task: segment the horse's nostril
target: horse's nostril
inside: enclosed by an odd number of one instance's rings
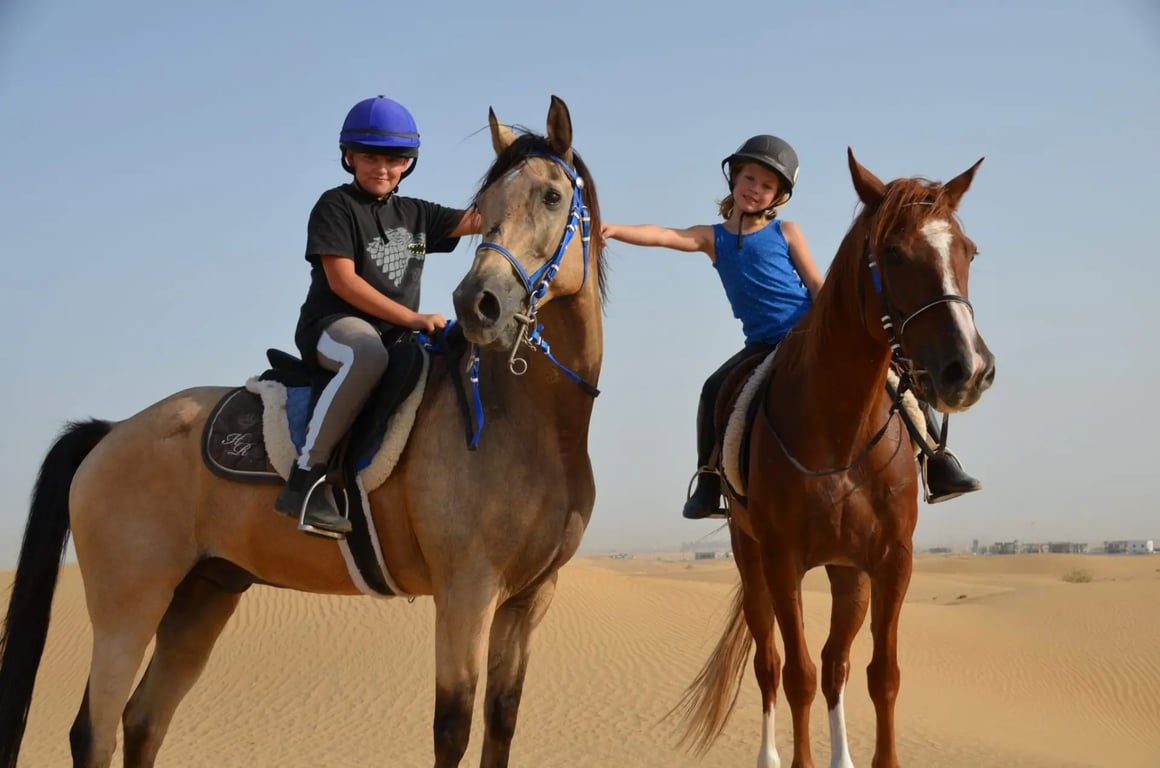
[[[939,374],[939,383],[941,388],[948,389],[954,389],[962,386],[967,379],[967,374],[966,367],[959,361],[957,360],[945,365]]]
[[[984,385],[989,387],[993,384],[996,374],[996,367],[993,361],[988,366],[983,378]]]
[[[479,319],[488,323],[495,323],[499,319],[501,312],[501,307],[497,296],[493,293],[489,291],[483,291],[476,303],[476,312]]]

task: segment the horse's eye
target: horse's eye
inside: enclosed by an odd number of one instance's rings
[[[553,207],[559,204],[562,199],[560,192],[554,189],[550,189],[544,193],[544,201],[546,205]]]

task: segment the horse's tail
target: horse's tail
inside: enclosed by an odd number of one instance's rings
[[[735,706],[741,685],[746,662],[753,644],[753,638],[743,616],[743,586],[740,582],[734,591],[731,613],[722,636],[702,669],[684,693],[679,703],[665,715],[665,719],[679,712],[685,730],[678,743],[682,746],[691,741],[690,749],[700,756],[708,752],[723,730]]]
[[[111,429],[109,421],[90,420],[68,423],[49,451],[42,465],[33,491],[31,507],[12,588],[5,623],[0,636],[0,767],[15,768],[30,705],[37,671],[44,650],[57,578],[70,532],[68,499],[72,479],[83,460]]]

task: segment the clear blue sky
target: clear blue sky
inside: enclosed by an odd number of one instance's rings
[[[422,160],[404,193],[463,205],[493,156],[484,126],[489,105],[505,120],[542,129],[551,93],[571,106],[577,147],[592,168],[608,220],[686,225],[712,222],[723,189],[719,161],[750,134],[772,132],[791,141],[802,160],[799,187],[783,216],[800,223],[823,270],[850,223],[856,201],[844,163],[847,144],[884,179],[915,173],[942,180],[987,157],[960,212],[980,250],[970,285],[980,329],[998,358],[998,381],[973,412],[952,420],[952,443],[986,491],[920,511],[919,543],[964,542],[970,539],[1160,537],[1156,500],[1160,305],[1156,212],[1160,197],[1160,12],[1154,0],[1107,2],[655,3],[209,2],[176,5],[119,0],[98,4],[18,0],[0,6],[0,321],[7,339],[0,388],[5,417],[0,439],[0,559],[16,552],[37,467],[59,426],[76,417],[123,418],[174,391],[196,384],[238,384],[264,368],[266,347],[292,348],[292,330],[308,279],[302,255],[306,215],[321,191],[346,179],[337,162],[336,136],[348,107],[379,92],[404,102],[416,115],[423,138]],[[700,256],[613,244],[604,370],[591,440],[599,493],[587,546],[670,544],[709,533],[715,524],[685,522],[678,513],[693,464],[694,407],[703,378],[742,341],[709,262]],[[450,291],[470,264],[471,243],[427,261],[423,310],[451,313]]]

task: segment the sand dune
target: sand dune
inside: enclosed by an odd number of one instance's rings
[[[905,766],[1160,767],[1160,557],[1023,555],[1000,557],[920,557],[901,624],[902,690],[898,704],[899,746]],[[322,597],[254,587],[227,628],[202,679],[179,710],[158,764],[164,766],[430,766],[433,693],[432,603]],[[718,637],[735,574],[729,561],[582,558],[563,568],[557,597],[538,635],[515,744],[512,766],[751,766],[761,730],[755,684],[747,673],[737,710],[721,740],[703,761],[676,749],[673,724],[659,722],[700,667]],[[67,732],[80,700],[88,667],[89,633],[79,572],[72,565],[63,571],[20,766],[68,766]],[[855,643],[852,680],[845,696],[855,763],[869,766],[875,725],[864,676],[871,648],[868,623]],[[825,639],[830,600],[823,571],[807,575],[806,624],[815,660]],[[815,761],[828,764],[828,738],[824,702],[819,694],[812,717]],[[778,746],[785,766],[791,753],[788,712],[782,699],[778,708]],[[465,766],[479,762],[480,703]],[[1062,575],[1083,568],[1093,576],[1091,583],[1066,583]]]

